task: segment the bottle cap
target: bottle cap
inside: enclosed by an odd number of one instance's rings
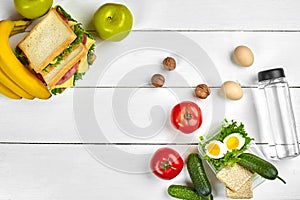
[[[258,79],[259,83],[261,81],[273,79],[282,77],[286,77],[285,76],[283,68],[276,68],[274,69],[267,70],[263,71],[260,71],[258,74]]]

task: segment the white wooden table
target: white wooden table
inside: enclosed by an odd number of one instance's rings
[[[284,67],[289,81],[298,131],[300,127],[300,81],[299,77],[300,13],[300,2],[290,0],[266,1],[252,0],[230,0],[226,1],[208,0],[191,0],[187,1],[173,0],[146,0],[142,1],[120,1],[131,9],[134,15],[134,28],[129,37],[120,43],[104,44],[98,39],[96,52],[98,59],[84,78],[76,87],[46,101],[39,100],[29,101],[13,101],[0,96],[0,200],[31,200],[122,199],[173,199],[165,192],[170,184],[191,184],[186,169],[177,177],[170,181],[161,181],[148,172],[149,155],[161,146],[169,146],[181,152],[185,158],[191,152],[197,152],[198,136],[204,134],[223,117],[244,122],[249,133],[260,147],[264,147],[264,143],[268,142],[265,131],[261,127],[265,122],[264,113],[259,105],[259,95],[256,88],[258,71],[277,65]],[[266,181],[254,190],[254,199],[295,199],[300,200],[299,180],[300,176],[300,157],[274,163],[288,184],[284,185],[279,181]],[[204,116],[203,126],[195,133],[194,137],[180,135],[168,124],[170,108],[182,99],[196,101],[203,110]],[[60,4],[88,29],[94,31],[91,22],[92,16],[96,9],[106,1],[91,0],[82,1],[72,0],[56,0],[53,5]],[[255,64],[249,68],[242,68],[235,65],[230,58],[232,50],[242,44],[249,46],[255,54]],[[220,83],[227,80],[237,80],[244,88],[244,97],[239,101],[226,101],[219,95]],[[0,19],[18,19],[19,15],[15,12],[12,0],[0,0]],[[207,100],[202,101],[193,97],[193,87],[205,81],[212,87],[212,94]],[[215,199],[226,199],[223,185],[217,181],[210,169],[206,166],[207,172],[212,184]],[[178,59],[178,68],[173,72],[166,72],[161,69],[160,62],[167,56],[173,56]],[[167,80],[166,87],[159,89],[150,87],[149,80],[154,73],[163,73]],[[25,34],[21,34],[10,39],[13,47]],[[206,67],[212,64],[217,76],[212,81],[213,76]],[[197,52],[204,63],[198,63]]]

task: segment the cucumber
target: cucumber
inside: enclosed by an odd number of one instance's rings
[[[213,200],[213,196],[211,194],[210,196],[206,198],[201,196],[191,188],[186,186],[176,185],[170,185],[168,189],[168,194],[173,197],[180,199],[189,200]]]
[[[212,190],[211,189],[211,185],[206,175],[201,159],[197,153],[193,153],[189,155],[187,162],[187,168],[190,176],[195,188],[196,192],[203,197],[206,197],[210,195]]]
[[[238,156],[239,160],[238,163],[242,166],[251,171],[256,173],[265,178],[271,180],[273,180],[277,178],[281,180],[285,185],[286,183],[282,178],[278,176],[278,172],[275,166],[268,162],[255,155],[248,153],[242,153],[242,154]]]

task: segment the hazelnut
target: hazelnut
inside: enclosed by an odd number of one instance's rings
[[[163,65],[165,69],[170,71],[175,69],[176,67],[176,63],[175,59],[171,57],[168,57],[163,60]]]
[[[202,99],[206,99],[207,97],[208,96],[209,96],[211,92],[209,87],[205,84],[202,84],[198,85],[195,89],[195,95],[200,98]]]
[[[151,79],[151,82],[154,87],[162,87],[164,85],[165,79],[163,75],[159,74],[154,74]]]

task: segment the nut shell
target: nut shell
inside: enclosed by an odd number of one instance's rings
[[[205,84],[199,84],[195,89],[195,96],[200,98],[201,99],[205,99],[209,96],[211,92],[209,87]]]
[[[154,87],[162,87],[164,85],[165,79],[163,75],[159,74],[154,74],[151,79],[151,82]]]
[[[170,71],[175,69],[176,67],[176,63],[175,59],[171,57],[168,57],[164,59],[163,62],[164,69],[168,70]]]

